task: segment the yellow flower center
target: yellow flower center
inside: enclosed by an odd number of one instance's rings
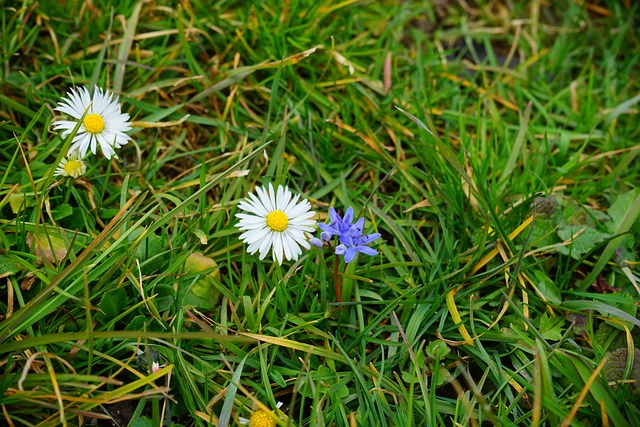
[[[259,411],[254,412],[249,421],[249,427],[276,427],[276,423],[266,412],[262,410],[257,410]],[[274,211],[277,212],[279,211]]]
[[[276,210],[268,214],[266,221],[268,227],[277,232],[282,232],[287,229],[288,223],[288,219],[284,212]]]
[[[98,114],[92,113],[94,114],[88,114],[85,118],[83,122],[85,127],[87,131],[93,134],[97,134],[103,131],[104,127],[105,127],[103,118]]]
[[[69,159],[64,166],[64,170],[67,175],[76,178],[83,174],[84,168],[84,164],[81,160]]]

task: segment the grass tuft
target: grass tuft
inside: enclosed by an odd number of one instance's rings
[[[573,2],[428,2],[295,1],[248,4],[232,1],[143,2],[127,0],[113,7],[99,2],[23,2],[0,9],[0,417],[6,425],[231,426],[258,413],[251,426],[592,425],[637,426],[639,418],[638,252],[640,201],[638,157],[638,6],[629,1]],[[330,223],[329,208],[343,215],[350,206],[365,223],[363,233],[382,235],[368,245],[377,255],[358,254],[349,264],[329,246],[312,248],[281,264],[249,254],[237,228],[239,204],[256,186],[283,184],[310,202],[319,223]],[[70,88],[86,85],[112,90],[132,122],[131,141],[118,150],[118,159],[88,154],[86,174],[76,179],[53,175],[81,127],[63,139],[51,124],[69,117],[53,109]]]

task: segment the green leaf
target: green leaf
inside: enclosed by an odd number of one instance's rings
[[[634,380],[632,386],[635,393],[640,392],[640,349],[635,348],[633,352],[633,360],[631,363],[631,370],[628,378],[625,378],[625,372],[629,357],[629,353],[627,347],[621,347],[611,352],[607,353],[608,358],[603,370],[608,381],[613,382],[628,379]]]
[[[557,232],[559,237],[564,241],[571,240],[571,244],[567,246],[558,246],[557,251],[568,256],[570,254],[573,258],[578,259],[584,254],[589,252],[596,248],[601,243],[605,240],[610,237],[610,234],[601,232],[592,227],[580,225],[573,225],[560,228]]]
[[[607,211],[611,219],[611,220],[607,225],[610,233],[615,233],[620,226],[630,208],[640,193],[640,189],[637,188],[622,194],[618,195]],[[635,230],[640,230],[640,222],[636,221],[632,228]]]
[[[18,273],[20,270],[17,264],[8,257],[4,255],[0,255],[0,279]]]
[[[238,385],[240,382],[241,377],[243,368],[248,355],[241,360],[236,369],[228,386],[224,403],[219,418],[218,427],[227,427],[231,418],[231,414],[235,397],[237,390]]]
[[[283,375],[279,371],[274,369],[270,369],[269,371],[268,369],[268,374],[272,381],[279,385],[280,387],[285,388],[286,388],[287,384],[285,379]]]
[[[556,284],[545,272],[538,270],[534,271],[534,276],[536,279],[536,287],[539,293],[544,300],[556,305],[560,305],[562,303],[562,299],[561,294]]]
[[[146,316],[142,315],[137,315],[126,325],[125,330],[130,331],[134,331],[143,330],[143,327],[145,322],[148,318]]]
[[[549,317],[545,312],[540,320],[540,324],[539,329],[541,334],[545,339],[549,340],[558,341],[562,338],[563,332],[564,321],[565,321],[564,317],[557,316],[555,317]]]
[[[610,350],[618,348],[624,346],[626,342],[626,338],[624,334],[618,329],[606,322],[600,324],[594,335],[594,340],[601,347],[605,350]]]
[[[620,309],[598,301],[576,300],[569,300],[562,303],[564,307],[580,311],[589,310],[596,310],[605,316],[613,317],[632,324],[636,326],[640,326],[640,320],[632,316]]]
[[[588,392],[586,401],[590,403],[593,413],[601,413],[600,405],[604,405],[607,415],[611,421],[611,425],[623,427],[629,426],[628,422],[620,410],[616,401],[613,397],[610,389],[607,384],[603,382],[601,378],[597,376],[591,385]],[[554,354],[557,360],[555,367],[571,380],[576,391],[581,391],[585,386],[593,372],[593,367],[587,366],[583,360],[576,356],[557,350]]]
[[[349,389],[345,384],[339,383],[331,387],[330,386],[329,393],[333,396],[334,396],[339,399],[342,399],[348,396],[350,392],[349,393]]]
[[[533,246],[538,248],[540,247],[552,245],[558,242],[558,238],[555,232],[556,225],[548,218],[543,218],[542,215],[538,214],[535,219],[529,240],[533,245]]]
[[[58,220],[60,220],[73,214],[73,209],[71,205],[65,203],[58,206],[54,209],[52,211],[52,215],[53,219]]]
[[[96,318],[100,323],[105,324],[121,313],[121,308],[126,307],[128,300],[126,290],[123,288],[117,288],[108,291],[104,294],[97,306],[100,311],[97,313]]]
[[[159,284],[154,287],[152,292],[157,296],[154,299],[156,307],[159,312],[163,312],[170,309],[173,305],[175,301],[175,292],[172,285],[168,284]]]
[[[623,216],[614,234],[620,235],[612,240],[606,246],[596,264],[591,271],[588,276],[583,282],[581,289],[582,290],[586,289],[593,282],[603,269],[615,252],[620,246],[625,236],[623,234],[629,231],[636,221],[640,216],[640,194],[638,194]]]
[[[152,420],[147,417],[143,416],[138,418],[137,418],[131,422],[132,423],[128,425],[131,427],[153,427],[153,425]]]
[[[114,217],[119,211],[119,209],[114,209],[116,208],[111,209],[99,208],[98,210],[100,218],[103,219],[110,219]]]
[[[145,234],[139,242],[136,248],[135,257],[140,261],[142,273],[146,275],[155,273],[159,271],[165,261],[165,258],[159,255],[163,252],[164,246],[163,238],[152,233],[147,232],[145,229],[141,228],[132,231],[128,237],[129,242],[134,242],[139,240],[144,232]]]
[[[439,339],[431,340],[427,346],[426,352],[429,358],[438,362],[445,358],[451,351],[449,347],[443,340]]]

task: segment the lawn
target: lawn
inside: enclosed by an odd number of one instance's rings
[[[640,236],[640,129],[637,118],[640,99],[640,5],[630,0],[491,1],[401,0],[172,1],[26,1],[0,4],[0,424],[10,426],[288,426],[640,426],[640,339],[638,251]]]

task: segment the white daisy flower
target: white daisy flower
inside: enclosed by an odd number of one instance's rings
[[[77,121],[60,120],[53,124],[54,130],[63,130],[61,135],[63,139],[70,134],[77,125],[78,120],[83,120],[72,142],[69,152],[78,151],[83,159],[90,147],[92,154],[96,154],[97,142],[107,159],[116,158],[115,149],[125,145],[131,138],[123,132],[131,130],[128,114],[122,113],[117,97],[107,90],[102,89],[96,86],[92,98],[87,88],[83,87],[77,90],[71,89],[67,94],[67,98],[62,98],[55,110],[63,112],[73,117]]]
[[[240,425],[247,425],[250,427],[276,427],[276,423],[271,415],[266,411],[261,409],[253,412],[253,413],[249,419],[242,417],[238,417]],[[283,404],[282,402],[277,402],[276,408],[279,409]]]
[[[54,173],[54,176],[58,176],[69,177],[77,178],[85,174],[86,170],[86,165],[80,157],[78,152],[72,152],[68,157],[62,158],[59,164]]]
[[[256,187],[255,194],[251,193],[237,206],[247,213],[237,213],[236,216],[241,220],[235,225],[244,233],[238,238],[249,245],[247,250],[251,255],[259,251],[261,260],[265,258],[271,248],[273,260],[282,265],[283,257],[289,260],[297,260],[302,253],[301,246],[307,249],[311,248],[308,239],[304,232],[313,233],[316,227],[316,220],[311,219],[316,213],[310,210],[310,203],[304,199],[298,203],[299,195],[293,196],[290,190],[286,187],[278,185],[276,192],[270,183],[268,189],[264,187]]]

